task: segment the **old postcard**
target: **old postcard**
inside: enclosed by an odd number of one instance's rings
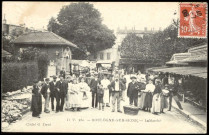
[[[207,87],[208,15],[208,2],[203,2],[46,2],[2,1],[2,77],[1,81],[2,87],[1,97],[2,107],[1,132],[33,132],[56,133],[175,133],[206,133],[207,127]]]

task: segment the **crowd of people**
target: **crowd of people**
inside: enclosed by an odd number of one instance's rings
[[[35,81],[32,92],[32,103],[31,108],[33,117],[39,117],[42,112],[42,95],[44,99],[44,113],[50,113],[50,111],[61,112],[65,110],[74,111],[81,111],[82,108],[96,108],[99,110],[104,111],[106,107],[111,107],[113,112],[115,112],[115,105],[117,102],[117,112],[122,113],[120,105],[121,101],[125,101],[126,93],[129,100],[129,105],[133,107],[138,107],[145,111],[152,112],[153,114],[164,113],[164,109],[167,108],[169,112],[171,110],[172,96],[176,94],[178,81],[168,84],[168,76],[160,77],[147,74],[143,76],[143,74],[133,75],[130,76],[131,82],[127,84],[127,78],[121,73],[117,72],[113,75],[103,73],[103,74],[94,73],[91,80],[87,82],[87,78],[84,76],[77,77],[74,75],[66,78],[62,71],[59,76],[59,80],[55,75],[51,82],[49,78],[45,78],[44,83],[40,81]],[[56,109],[54,104],[56,99]],[[49,105],[51,101],[51,110]]]

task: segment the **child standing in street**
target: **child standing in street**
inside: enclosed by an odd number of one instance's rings
[[[101,110],[101,105],[102,107],[103,112],[104,110],[104,101],[103,103],[104,91],[103,87],[100,80],[98,83],[98,87],[97,85],[98,89],[97,87],[97,93],[99,106],[99,110]]]

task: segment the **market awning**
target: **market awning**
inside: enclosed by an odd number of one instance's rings
[[[207,67],[172,67],[168,68],[165,68],[151,69],[151,71],[156,72],[170,73],[182,75],[190,75],[199,77],[203,78],[207,78]]]
[[[176,60],[174,60],[166,62],[166,65],[188,65],[188,63],[181,62]]]
[[[188,58],[181,60],[179,61],[182,62],[207,62],[207,55],[198,55],[200,56],[196,55],[198,56],[192,56]]]

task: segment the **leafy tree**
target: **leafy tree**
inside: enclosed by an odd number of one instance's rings
[[[48,26],[48,30],[52,29],[52,31],[66,39],[78,45],[78,47],[82,50],[74,49],[72,50],[74,55],[73,56],[74,58],[79,59],[83,59],[87,57],[88,56],[84,54],[88,52],[90,53],[94,53],[97,51],[108,48],[112,47],[116,38],[112,30],[108,29],[103,23],[102,25],[102,20],[100,12],[96,9],[94,8],[92,4],[81,2],[83,3],[73,3],[67,6],[64,6],[60,11],[58,15],[57,20],[51,19]]]
[[[55,33],[59,33],[59,30],[60,26],[57,21],[56,18],[52,17],[50,18],[52,19],[50,19],[48,24],[47,27],[48,30],[54,32]]]
[[[173,54],[176,53],[182,53],[187,52],[188,49],[194,46],[195,46],[207,43],[207,39],[189,38],[178,38],[178,26],[172,24],[162,31],[159,31],[151,35],[144,35],[143,38],[137,37],[137,35],[132,33],[127,35],[122,42],[121,49],[121,57],[129,58],[130,60],[133,59],[138,59],[143,60],[147,62],[151,62],[154,64],[160,64],[164,66],[165,62],[169,61]]]
[[[20,52],[20,57],[22,62],[34,61],[37,60],[37,56],[38,57],[40,53],[40,49],[38,49],[34,47],[27,47],[29,48],[25,48],[21,54]]]
[[[39,77],[38,76],[39,80],[43,80],[43,78],[45,78],[47,74],[47,70],[49,61],[48,54],[46,52],[43,52],[39,53],[37,60],[38,63]]]
[[[142,42],[142,38],[137,36],[136,34],[132,33],[131,33],[127,35],[122,42],[121,47],[121,57],[128,58],[137,59],[144,58],[145,54],[144,56],[145,47],[144,47]]]

